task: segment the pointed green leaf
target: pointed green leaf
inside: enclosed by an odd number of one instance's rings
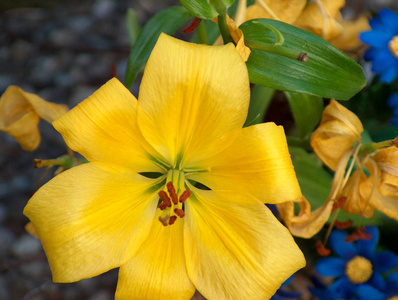
[[[267,111],[270,104],[275,93],[275,90],[271,88],[258,85],[255,85],[251,92],[251,96],[248,114],[244,127],[260,123],[264,120]]]
[[[131,47],[132,46],[133,46],[138,36],[141,29],[140,28],[135,12],[132,8],[128,8],[127,13],[126,19],[128,34]]]
[[[295,121],[300,138],[303,139],[309,134],[310,134],[319,122],[321,118],[324,106],[322,97],[312,95],[299,93],[289,92],[285,92],[288,101]]]
[[[305,93],[323,97],[347,100],[361,90],[366,83],[364,73],[359,64],[321,38],[304,30],[295,27],[282,22],[266,19],[257,19],[253,21],[247,21],[240,26],[244,34],[245,40],[251,43],[259,42],[265,45],[275,45],[275,36],[271,31],[264,28],[260,23],[265,23],[274,26],[283,34],[285,41],[282,49],[307,53],[309,61],[303,62],[273,53],[252,49],[247,65],[251,82],[281,90]]]
[[[169,34],[173,34],[192,17],[188,11],[182,7],[170,7],[160,12],[150,19],[141,31],[130,54],[128,59],[125,80],[125,87],[130,88],[136,77],[139,72],[145,64],[161,32]]]

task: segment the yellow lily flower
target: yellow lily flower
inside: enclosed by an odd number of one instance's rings
[[[82,154],[90,162],[65,171],[43,186],[29,201],[23,212],[31,221],[41,240],[56,282],[70,282],[98,275],[113,268],[120,267],[116,299],[191,299],[196,289],[208,299],[266,299],[271,297],[284,280],[305,264],[305,259],[287,229],[281,225],[263,203],[279,203],[299,198],[301,194],[288,151],[283,128],[271,122],[243,128],[249,104],[249,81],[246,66],[232,44],[216,47],[186,43],[162,34],[149,58],[142,81],[138,100],[116,79],[110,80],[90,97],[52,124],[61,133],[70,148]]]
[[[9,86],[0,99],[0,130],[6,132],[16,139],[23,149],[29,151],[35,150],[38,146],[41,139],[38,127],[40,117],[50,123],[68,110],[67,106],[65,105],[48,102],[34,94],[23,91],[22,89],[16,86]]]

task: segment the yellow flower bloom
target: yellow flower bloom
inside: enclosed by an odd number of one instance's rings
[[[301,194],[288,151],[283,128],[270,123],[243,128],[249,104],[249,81],[246,66],[232,44],[216,47],[186,43],[162,34],[149,58],[140,88],[139,101],[116,79],[112,79],[86,100],[54,122],[54,126],[63,136],[70,148],[82,154],[89,162],[61,173],[44,186],[31,198],[24,211],[32,222],[44,247],[56,282],[70,282],[94,276],[120,266],[119,279],[116,294],[116,299],[191,299],[196,287],[207,299],[269,299],[283,281],[305,264],[304,257],[287,229],[278,222],[263,203],[278,203],[299,198]],[[198,182],[210,189],[195,187]]]
[[[39,119],[41,118],[50,123],[68,110],[67,106],[48,102],[34,94],[25,92],[20,88],[16,86],[9,86],[0,99],[0,130],[6,132],[16,139],[25,150],[32,151],[38,147],[41,138],[38,126]]]

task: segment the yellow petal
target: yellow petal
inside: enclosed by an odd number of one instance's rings
[[[158,172],[162,170],[150,159],[157,155],[157,159],[161,160],[158,154],[155,154],[138,129],[136,117],[137,109],[137,100],[115,77],[105,84],[92,95],[73,109],[56,120],[53,124],[56,129],[60,132],[71,149],[80,153],[90,161],[100,161],[111,162],[130,167],[137,172]]]
[[[55,282],[70,282],[94,276],[126,263],[135,253],[148,235],[154,216],[158,200],[159,180],[152,180],[133,173],[129,169],[108,163],[88,163],[68,170],[58,175],[36,192],[25,207],[24,214],[29,218],[37,232],[47,256]]]
[[[244,36],[242,30],[240,30],[234,20],[227,16],[227,25],[232,38],[236,44],[236,50],[239,54],[244,62],[246,62],[251,52],[250,48],[246,47],[244,43]]]
[[[322,160],[325,164],[333,170],[336,170],[339,161],[345,152],[353,146],[355,142],[361,141],[361,134],[363,130],[363,127],[361,122],[356,115],[334,100],[332,100],[329,105],[325,108],[320,125],[312,134],[310,139],[311,145],[316,153]]]
[[[25,230],[31,235],[37,238],[39,238],[39,236],[32,223],[30,222],[25,225]]]
[[[284,203],[278,204],[277,205],[278,210],[282,219],[293,235],[304,238],[310,238],[320,231],[329,219],[333,206],[333,201],[325,201],[324,205],[311,212],[311,207],[308,201],[303,197],[297,201],[292,201]],[[300,213],[296,216],[294,213],[294,202],[299,203],[300,207]]]
[[[36,149],[40,142],[40,133],[38,127],[39,118],[42,118],[51,123],[56,118],[67,111],[67,107],[64,105],[57,104],[46,101],[34,94],[25,92],[20,88],[16,86],[9,86],[0,99],[0,130],[5,131],[17,140],[25,150],[32,151]]]
[[[265,205],[248,195],[241,195],[234,193],[217,193],[213,191],[200,191],[194,190],[190,198],[186,203],[186,209],[184,237],[184,244],[188,273],[192,281],[200,293],[208,299],[269,299],[289,276],[305,265],[305,259],[289,232],[273,215]]]
[[[244,128],[241,130],[239,135],[228,148],[202,163],[205,166],[209,166],[211,171],[209,172],[194,173],[186,176],[188,179],[192,179],[201,183],[212,189],[220,189],[241,192],[249,192],[265,203],[278,203],[295,200],[301,197],[301,193],[289,152],[288,151],[286,139],[283,128],[272,123],[263,123],[257,125]]]
[[[249,101],[249,81],[246,66],[232,44],[218,47],[193,44],[181,41],[161,33],[148,61],[140,89],[138,109],[138,124],[145,138],[174,166],[178,167],[187,163],[193,163],[220,151],[230,142],[225,136],[243,126],[247,113]],[[168,66],[165,62],[172,63],[172,67]]]
[[[278,20],[290,24],[294,22],[298,17],[304,8],[306,4],[306,0],[297,0],[293,1],[289,0],[280,0],[276,1],[272,0],[256,0],[256,3],[253,5],[248,7],[246,14],[246,19],[249,20],[259,18],[268,18]]]
[[[336,19],[340,17],[340,10],[345,4],[345,0],[319,0],[311,3],[306,7],[302,13],[296,20],[293,25],[311,32],[327,40],[332,39],[341,34],[343,28]]]
[[[158,300],[169,299],[191,299],[195,292],[195,288],[189,278],[186,270],[185,257],[183,246],[183,220],[177,220],[174,225],[165,227],[157,220],[161,213],[159,209],[152,226],[151,231],[147,239],[142,245],[136,255],[126,264],[120,267],[118,284],[116,294],[116,300],[145,299]]]
[[[360,16],[357,20],[353,21],[341,21],[341,25],[343,26],[343,30],[340,35],[328,41],[333,45],[343,51],[357,51],[363,44],[359,38],[359,32],[370,30],[367,16]]]

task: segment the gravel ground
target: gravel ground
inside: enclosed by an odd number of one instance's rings
[[[10,85],[17,85],[30,92],[36,93],[46,100],[61,103],[67,103],[69,107],[73,107],[92,93],[112,76],[114,67],[116,68],[116,76],[123,80],[128,53],[130,49],[125,20],[126,8],[131,7],[135,9],[140,24],[144,24],[153,14],[168,6],[179,4],[177,0],[115,1],[108,0],[84,1],[53,1],[49,0],[35,1],[0,1],[0,94]],[[70,284],[56,284],[51,282],[51,273],[40,242],[25,232],[24,227],[28,220],[21,212],[35,189],[52,176],[47,175],[40,182],[44,169],[34,169],[32,163],[33,158],[53,158],[65,154],[65,149],[61,138],[49,124],[41,122],[42,143],[35,152],[26,152],[8,135],[0,132],[0,299],[85,299],[105,300],[113,298],[117,280],[117,269],[97,277]],[[375,11],[382,7],[397,5],[396,0],[360,1],[347,1],[362,8],[370,8]],[[131,90],[137,97],[139,84],[135,84]]]

